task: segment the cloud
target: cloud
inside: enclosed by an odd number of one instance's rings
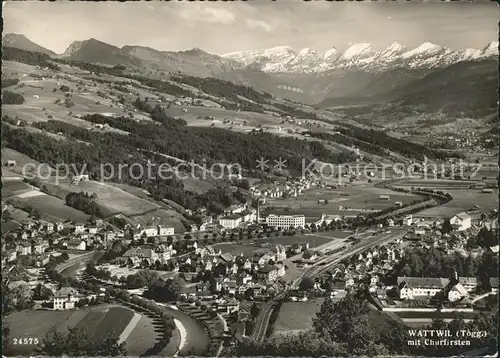
[[[246,18],[245,23],[245,24],[250,28],[254,30],[263,30],[266,32],[270,32],[273,28],[273,26],[264,21],[261,20],[247,19]]]
[[[183,9],[183,11],[179,11],[179,15],[183,18],[190,21],[194,21],[214,23],[223,24],[230,24],[236,22],[236,17],[233,13],[228,10],[223,8],[209,7],[191,6],[191,9]]]

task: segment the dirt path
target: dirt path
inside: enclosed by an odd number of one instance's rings
[[[134,311],[134,315],[119,337],[118,343],[121,343],[126,341],[126,340],[132,332],[141,318],[142,316]]]
[[[185,327],[181,321],[177,319],[174,319],[174,322],[178,330],[179,330],[180,338],[179,346],[177,352],[173,357],[178,356],[179,352],[183,349],[186,343],[187,339],[187,331]]]

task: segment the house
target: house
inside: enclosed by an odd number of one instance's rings
[[[50,255],[48,254],[45,254],[41,255],[36,259],[35,266],[38,267],[42,267],[49,263],[50,259]]]
[[[403,218],[403,225],[406,226],[411,226],[413,222],[413,220],[412,215],[408,215]]]
[[[73,288],[69,287],[64,287],[57,291],[54,295],[52,299],[53,307],[56,310],[60,310],[73,309],[75,306],[75,302],[79,301],[79,295],[77,291]]]
[[[24,241],[17,245],[16,249],[20,256],[21,255],[30,255],[32,252],[32,247],[31,243]]]
[[[64,228],[64,224],[61,222],[57,222],[54,226],[54,230],[58,232],[62,231]]]
[[[462,284],[458,283],[454,285],[453,285],[448,292],[448,299],[450,302],[454,302],[468,296],[468,292],[464,287]]]
[[[174,251],[171,246],[161,245],[155,248],[148,245],[141,245],[141,246],[129,248],[123,255],[122,257],[126,259],[130,263],[134,264],[146,260],[149,264],[153,264],[157,261],[162,264],[165,264],[171,257]]]
[[[98,227],[93,225],[91,226],[89,226],[88,229],[88,233],[91,234],[96,234],[98,231]]]
[[[50,246],[48,242],[40,241],[36,242],[32,245],[32,252],[41,254],[45,252],[45,250],[49,248],[49,246]]]
[[[278,271],[276,267],[271,265],[267,265],[261,268],[260,268],[258,272],[257,273],[258,278],[266,282],[273,282],[277,280],[278,276]]]
[[[224,283],[223,285],[229,295],[230,294],[235,295],[238,287],[237,281],[235,280],[229,280],[225,282]]]
[[[41,226],[41,228],[44,232],[48,233],[52,233],[54,230],[54,224],[50,222],[43,222]]]
[[[426,229],[423,227],[418,227],[414,229],[414,234],[418,236],[422,236],[426,234]]]
[[[345,287],[346,289],[354,286],[355,284],[355,282],[354,278],[350,277],[352,278],[347,279],[345,282]]]
[[[227,301],[227,302],[220,304],[219,305],[220,308],[223,308],[224,312],[224,313],[228,314],[228,315],[239,311],[239,304],[240,304],[236,299],[232,298]]]
[[[277,270],[277,276],[280,277],[284,276],[285,274],[285,266],[283,264],[279,264],[279,263],[275,265],[275,266]]]
[[[471,226],[471,216],[464,212],[457,214],[450,219],[450,223],[458,227],[457,230],[459,231],[463,231],[469,229]]]
[[[158,235],[158,229],[155,225],[154,227],[150,227],[141,229],[136,235],[133,236],[136,238],[140,238],[147,237],[145,238],[153,237]]]
[[[391,219],[387,219],[387,224],[389,227],[393,227],[394,225],[394,220],[390,218]]]
[[[85,225],[83,224],[75,224],[73,230],[74,233],[76,234],[83,233],[85,230]]]
[[[78,250],[85,251],[87,246],[87,244],[84,240],[77,238],[75,238],[67,242],[67,249],[74,250]]]
[[[166,227],[161,225],[157,225],[157,235],[160,236],[169,236],[174,235],[174,227]]]
[[[230,230],[237,228],[242,222],[242,217],[238,216],[226,216],[219,219],[219,225],[220,225],[224,228]]]
[[[274,256],[273,260],[276,262],[280,262],[286,259],[286,250],[283,245],[279,244],[278,244],[271,250],[274,255]]]
[[[4,164],[7,166],[16,166],[16,161],[14,160],[6,160],[8,161]]]
[[[490,282],[491,292],[496,293],[498,292],[498,283],[499,281],[497,277],[493,277],[495,278],[490,278]]]
[[[458,280],[461,285],[469,292],[470,292],[474,291],[477,287],[478,283],[477,282],[477,278],[475,277],[459,277]]]
[[[437,278],[415,277],[398,277],[398,288],[400,295],[400,299],[407,299],[412,300],[416,298],[426,298],[435,296],[439,292],[443,290],[449,283],[451,279],[445,278]]]
[[[73,175],[71,179],[72,183],[77,183],[83,181],[89,181],[89,175]]]
[[[302,255],[303,258],[307,260],[313,260],[313,261],[317,259],[318,257],[316,252],[315,251],[305,250]]]

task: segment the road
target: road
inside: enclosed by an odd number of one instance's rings
[[[408,230],[407,228],[394,227],[378,235],[364,238],[359,242],[343,251],[331,255],[319,261],[306,270],[303,274],[292,283],[292,288],[297,288],[302,278],[307,277],[314,278],[329,270],[343,260],[352,256],[360,253],[372,247],[385,244],[403,237]]]
[[[287,295],[287,290],[281,294],[277,296],[271,301],[265,303],[260,312],[257,318],[252,336],[256,341],[262,341],[266,336],[267,329],[271,315],[273,311],[274,305],[281,299]]]
[[[75,272],[80,269],[85,267],[88,261],[96,260],[105,252],[97,251],[93,251],[78,256],[70,259],[62,263],[56,267],[56,271],[62,275],[68,277],[74,276]]]
[[[203,326],[195,319],[180,310],[173,309],[167,305],[157,302],[157,304],[162,305],[167,312],[173,319],[181,322],[186,334],[184,344],[179,354],[181,356],[189,355],[198,356],[202,356],[206,353],[209,342],[209,337],[207,332]]]
[[[293,281],[288,290],[278,296],[271,301],[265,303],[260,312],[257,318],[252,336],[256,341],[262,341],[266,336],[267,329],[272,311],[275,303],[285,296],[290,289],[297,289],[300,282],[304,277],[314,278],[329,270],[344,259],[360,253],[376,245],[383,245],[389,242],[403,237],[408,230],[407,228],[396,228],[392,228],[375,237],[366,236],[361,242],[349,247],[345,250],[331,255],[319,261],[305,271],[298,278]],[[369,235],[370,232],[360,235]]]

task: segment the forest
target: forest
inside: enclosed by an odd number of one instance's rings
[[[55,70],[59,70],[59,67],[50,61],[52,60],[48,55],[37,52],[32,52],[10,47],[2,47],[2,61],[14,61],[36,66],[46,67]]]
[[[127,118],[110,119],[99,115],[91,115],[84,119],[97,123],[109,123],[113,126],[131,132],[127,135],[90,131],[61,121],[51,120],[35,126],[53,133],[63,133],[69,140],[59,141],[40,133],[30,133],[24,129],[2,123],[3,145],[18,151],[36,160],[53,166],[63,163],[72,163],[79,170],[85,167],[92,179],[101,180],[101,163],[109,163],[116,168],[121,164],[126,164],[130,167],[133,163],[151,161],[158,164],[168,161],[155,155],[138,152],[137,148],[163,152],[190,161],[201,162],[204,158],[208,162],[239,163],[245,168],[251,168],[259,157],[279,156],[289,159],[290,167],[299,170],[302,156],[336,160],[345,160],[342,156],[334,156],[318,143],[275,137],[269,134],[242,134],[219,129],[204,130],[184,126],[175,120],[160,115],[157,119],[164,122],[158,124],[151,122],[140,123]],[[172,200],[189,209],[195,209],[201,206],[206,206],[214,212],[220,212],[225,207],[246,199],[236,192],[217,188],[200,195],[184,191],[182,182],[174,177],[170,179],[160,179],[153,166],[152,178],[135,179],[125,174],[120,178],[112,179],[148,190],[156,200],[167,199]],[[91,144],[82,143],[75,140],[84,141]],[[106,171],[105,175],[112,174]]]

